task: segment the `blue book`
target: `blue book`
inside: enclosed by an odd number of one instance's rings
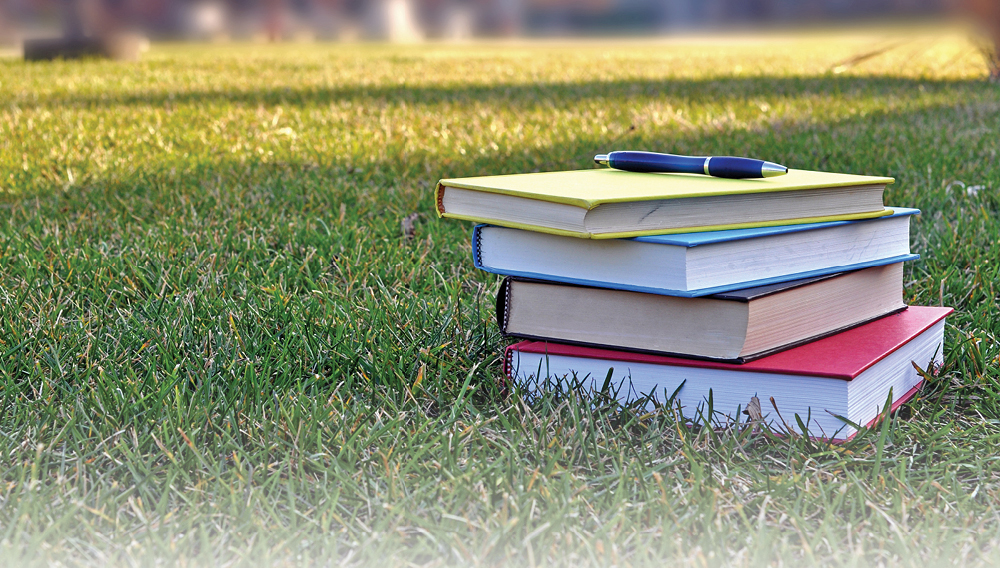
[[[842,221],[745,229],[600,240],[584,239],[489,225],[477,225],[473,231],[472,247],[475,267],[495,274],[683,297],[698,297],[752,287],[917,259],[909,250],[909,223],[911,216],[919,213],[917,209],[893,208],[893,214],[870,220]]]

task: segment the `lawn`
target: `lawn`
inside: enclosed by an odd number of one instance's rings
[[[137,64],[92,61],[27,64],[8,56],[0,61],[0,560],[5,565],[512,565],[987,565],[1000,563],[1000,320],[998,273],[1000,265],[1000,92],[971,43],[953,30],[867,30],[819,35],[605,42],[442,45],[158,45]],[[669,411],[644,413],[589,392],[532,398],[497,388],[503,339],[491,316],[497,278],[472,268],[468,223],[436,219],[431,191],[438,178],[590,167],[593,154],[623,148],[755,156],[799,168],[894,176],[886,204],[922,208],[910,233],[919,261],[906,266],[906,301],[956,307],[946,330],[946,366],[893,419],[841,446],[751,432],[680,426]],[[401,221],[416,212],[413,235],[403,235]]]

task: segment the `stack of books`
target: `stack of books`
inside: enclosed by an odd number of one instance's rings
[[[776,428],[829,439],[844,439],[877,419],[888,403],[894,408],[909,399],[920,386],[924,371],[942,363],[944,320],[951,308],[905,306],[902,262],[918,258],[909,251],[909,222],[918,210],[883,207],[883,192],[891,178],[793,170],[780,177],[737,180],[687,174],[657,174],[600,169],[440,180],[435,191],[439,216],[479,222],[473,232],[473,261],[478,268],[504,276],[497,299],[497,319],[503,333],[523,340],[506,348],[504,370],[509,379],[536,388],[569,383],[597,389],[613,383],[619,396],[668,403],[690,420],[709,417],[715,422],[742,421],[741,409],[765,400],[759,420]]]

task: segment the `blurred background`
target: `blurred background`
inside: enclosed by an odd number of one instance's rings
[[[130,31],[154,39],[221,40],[227,39],[290,40],[382,40],[409,42],[431,39],[460,39],[485,37],[599,36],[646,35],[743,27],[792,27],[804,24],[850,23],[867,20],[926,19],[963,11],[995,11],[1000,0],[0,0],[0,42],[14,44],[25,38],[61,35],[97,35]]]
[[[461,41],[475,38],[644,36],[739,29],[794,29],[799,27],[870,22],[931,21],[937,23],[943,18],[963,18],[978,30],[993,79],[1000,77],[1000,0],[0,0],[0,46],[21,47],[26,59],[105,55],[120,59],[137,59],[150,40],[226,41],[384,41],[411,43],[429,40]]]

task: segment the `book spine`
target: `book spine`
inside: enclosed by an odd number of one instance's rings
[[[505,396],[509,395],[510,387],[514,382],[513,371],[513,355],[517,344],[506,346],[503,357],[502,373],[499,379],[501,393]]]
[[[510,310],[511,282],[511,278],[504,278],[498,290],[495,305],[497,322],[501,333],[506,336]]]
[[[443,201],[444,196],[445,186],[439,182],[436,186],[435,191],[435,196],[436,210],[439,217],[442,217],[445,213]]]
[[[489,271],[484,268],[482,262],[481,237],[481,232],[488,225],[480,224],[474,227],[472,235],[471,246],[474,265],[477,269]]]

